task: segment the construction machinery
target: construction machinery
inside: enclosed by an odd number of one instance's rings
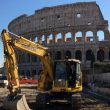
[[[66,102],[66,101],[72,104],[72,108],[73,107],[79,104],[81,96],[79,93],[82,91],[82,78],[81,65],[79,60],[74,59],[70,59],[66,58],[63,60],[59,60],[53,61],[50,56],[48,52],[48,48],[38,43],[33,42],[21,36],[19,36],[6,30],[3,30],[2,33],[2,37],[4,49],[4,53],[6,58],[6,66],[7,72],[6,70],[8,82],[8,88],[10,93],[7,97],[4,102],[4,108],[10,110],[30,110],[30,109],[26,101],[25,94],[21,94],[19,79],[18,69],[15,51],[15,49],[18,49],[35,55],[40,58],[43,65],[43,69],[40,72],[40,76],[39,76],[37,92],[36,97],[36,106],[37,108],[41,107],[45,107],[47,102],[50,103],[57,101],[62,102],[62,100]]]

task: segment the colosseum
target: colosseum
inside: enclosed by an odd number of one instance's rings
[[[37,42],[49,48],[49,52],[50,52],[53,59],[64,59],[66,55],[70,58],[75,58],[81,60],[82,66],[83,68],[92,67],[94,62],[97,61],[109,61],[110,59],[110,36],[108,28],[108,21],[104,19],[99,6],[98,6],[96,2],[77,2],[79,3],[67,4],[50,7],[46,7],[42,9],[36,10],[34,14],[29,16],[27,15],[22,15],[16,18],[10,22],[8,27],[9,31],[10,31],[19,35],[21,35],[35,42]],[[28,53],[17,50],[18,61],[19,71],[21,75],[25,75],[28,77],[35,75],[37,75],[39,70],[41,67],[40,59],[35,56]]]

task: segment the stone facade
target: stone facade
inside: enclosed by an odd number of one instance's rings
[[[34,14],[30,16],[24,15],[18,17],[11,22],[10,23],[8,27],[10,31],[19,35],[21,35],[35,42],[38,42],[49,48],[49,52],[50,52],[53,59],[64,59],[66,55],[70,58],[75,58],[81,60],[82,64],[82,67],[87,67],[89,63],[92,68],[94,60],[95,61],[109,61],[110,59],[110,36],[108,28],[108,21],[104,19],[104,18],[99,7],[96,3],[97,2],[83,2],[79,3],[69,4],[51,7],[46,7],[42,9],[38,10],[36,10]],[[41,66],[39,65],[40,61],[39,59],[32,55],[17,50],[18,56],[19,70],[21,74],[28,74],[37,73],[39,69]]]

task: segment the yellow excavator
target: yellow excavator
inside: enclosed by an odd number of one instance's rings
[[[41,45],[41,44],[33,42],[21,36],[19,36],[9,31],[4,29],[2,32],[2,39],[4,48],[4,52],[6,59],[6,71],[8,82],[8,88],[10,93],[9,93],[4,102],[3,108],[9,110],[30,110],[25,97],[25,94],[21,94],[21,92],[19,80],[19,76],[17,63],[15,49],[18,49],[35,55],[40,58],[43,65],[43,68],[40,74],[38,82],[38,85],[36,97],[36,107],[38,108],[45,107],[47,103],[59,102],[64,101],[62,102],[67,102],[72,104],[72,107],[76,107],[77,104],[79,107],[79,103],[81,99],[80,91],[81,93],[82,91],[82,78],[81,65],[79,60],[73,59],[68,59],[67,57],[63,60],[57,60],[53,61],[50,56],[48,50],[48,48]]]

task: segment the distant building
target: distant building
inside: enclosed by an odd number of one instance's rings
[[[35,11],[35,14],[31,15],[32,16],[23,15],[16,18],[11,22],[10,23],[8,27],[10,31],[19,35],[21,35],[35,42],[38,42],[49,48],[49,50],[53,59],[64,59],[66,55],[70,58],[75,58],[81,60],[83,69],[84,68],[93,66],[93,62],[98,61],[105,61],[110,60],[110,34],[108,28],[108,21],[104,19],[104,18],[99,7],[96,3],[97,2],[82,2],[78,3],[68,4],[58,6],[50,7],[46,7],[42,9],[38,10]],[[29,77],[37,74],[41,67],[39,58],[28,53],[17,51],[18,65],[20,74],[24,75],[29,76]]]

